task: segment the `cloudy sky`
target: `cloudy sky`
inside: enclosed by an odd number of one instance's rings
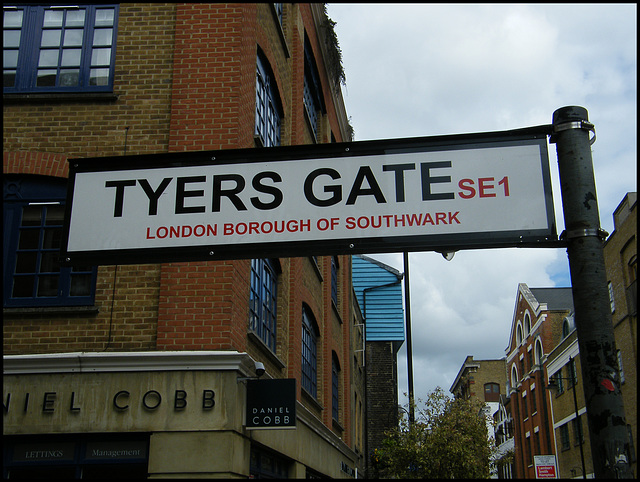
[[[613,230],[612,213],[627,192],[637,191],[636,136],[637,9],[635,4],[363,4],[336,3],[328,6],[329,17],[335,21],[346,77],[343,93],[347,112],[355,131],[355,141],[507,130],[549,124],[556,109],[572,105],[585,107],[598,135],[592,149],[601,227],[611,234]],[[420,399],[439,385],[448,392],[467,354],[478,360],[505,357],[518,283],[534,287],[570,287],[568,262],[565,249],[524,249],[460,250],[450,262],[435,252],[410,253],[411,322],[415,397]],[[549,153],[558,235],[564,229],[555,144],[550,144]],[[399,393],[408,392],[406,342],[399,354]],[[403,254],[370,255],[404,273]]]

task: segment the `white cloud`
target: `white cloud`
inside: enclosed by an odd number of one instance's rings
[[[551,123],[554,110],[569,105],[585,106],[598,136],[592,150],[602,228],[613,231],[612,213],[627,191],[636,191],[637,6],[633,4],[328,4],[328,14],[335,22],[348,84],[344,90],[345,105],[355,131],[355,141],[505,130]],[[504,357],[518,283],[523,282],[532,287],[569,286],[568,261],[565,249],[512,249],[460,251],[449,263],[436,253],[412,253],[410,268],[414,376],[417,398],[439,385],[447,391],[468,354],[477,359]],[[558,233],[564,228],[555,146],[548,145]],[[407,392],[406,343],[399,353],[399,392]],[[372,255],[403,272],[402,254]]]

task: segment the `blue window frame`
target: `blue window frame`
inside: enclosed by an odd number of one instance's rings
[[[335,352],[332,352],[332,417],[335,421],[339,421],[339,389],[340,367],[339,361]]]
[[[64,214],[64,202],[66,194],[66,179],[57,179],[40,176],[22,176],[6,175],[3,184],[3,225],[4,231],[3,254],[4,269],[3,306],[8,307],[83,306],[94,305],[94,301],[97,267],[62,267],[59,260],[62,237]]]
[[[113,87],[118,9],[118,5],[98,4],[94,5],[62,6],[29,5],[3,7],[3,51],[4,55],[3,70],[3,85],[5,93],[64,92],[111,92]]]
[[[281,111],[278,93],[275,81],[272,72],[266,59],[261,53],[258,53],[257,60],[256,91],[256,103],[255,126],[254,137],[261,147],[266,147],[279,146],[281,141]]]
[[[317,342],[318,332],[316,323],[308,307],[304,306],[302,314],[302,374],[301,379],[302,387],[311,395],[317,399]]]
[[[251,263],[250,302],[250,329],[254,331],[263,342],[275,353],[276,347],[277,296],[277,282],[278,270],[275,262],[268,259],[253,259]]]
[[[331,297],[332,301],[337,308],[338,305],[338,261],[337,256],[331,256]]]
[[[319,76],[310,45],[307,37],[305,35],[304,64],[304,75],[303,98],[303,102],[314,137],[318,141],[319,119],[324,112],[321,87]]]

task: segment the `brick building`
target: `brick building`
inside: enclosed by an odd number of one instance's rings
[[[546,372],[547,356],[557,345],[562,336],[562,321],[573,311],[573,301],[571,288],[529,288],[525,283],[519,283],[506,354],[508,394],[511,414],[514,422],[513,429],[515,451],[513,477],[518,478],[535,478],[534,455],[554,455],[555,451],[552,416],[547,386],[548,377]]]
[[[95,474],[157,478],[238,477],[354,477],[363,467],[363,374],[355,351],[359,312],[353,296],[350,256],[254,259],[61,267],[58,260],[70,159],[251,148],[351,141],[352,136],[340,92],[339,52],[321,4],[222,4],[124,3],[65,6],[24,4],[4,5],[3,186],[4,209],[3,376],[5,476],[89,477]],[[247,430],[244,409],[249,377],[256,376],[256,361],[265,365],[264,379],[295,379],[296,429]]]

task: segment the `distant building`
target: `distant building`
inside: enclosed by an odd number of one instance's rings
[[[501,405],[500,400],[506,393],[506,369],[505,358],[494,360],[474,360],[472,356],[467,356],[450,389],[455,398],[467,400],[474,400],[484,404],[481,415],[485,418],[487,426],[487,434],[489,438],[496,438],[496,427],[494,427],[494,416],[500,409]],[[492,475],[497,476],[497,472]]]
[[[531,288],[520,282],[516,296],[516,301],[506,353],[508,393],[514,425],[514,478],[535,478],[534,463],[534,455],[555,455],[555,447],[552,418],[548,391],[546,370],[547,354],[554,349],[561,336],[563,320],[573,311],[573,301],[571,288]]]
[[[366,446],[367,462],[371,462],[371,455],[376,448],[380,448],[385,435],[384,431],[398,427],[398,394],[397,353],[404,340],[404,316],[402,290],[403,275],[392,267],[366,256],[352,256],[352,275],[354,290],[363,315],[366,334],[364,352],[357,350],[355,355],[364,367],[366,378]],[[367,477],[377,476],[368,469]]]

